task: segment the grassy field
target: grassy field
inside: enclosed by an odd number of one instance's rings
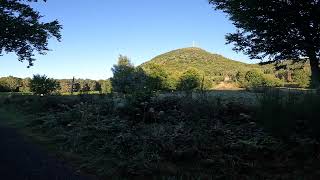
[[[283,91],[262,92],[234,91],[212,91],[204,93],[194,93],[192,96],[184,93],[172,93],[162,94],[150,99],[138,96],[129,96],[123,97],[108,95],[92,95],[86,94],[71,96],[47,96],[43,97],[18,95],[6,95],[0,97],[0,118],[3,122],[19,129],[46,146],[70,159],[80,168],[106,178],[116,177],[147,179],[218,179],[317,179],[320,175],[319,152],[317,148],[318,136],[313,133],[320,129],[320,125],[310,116],[319,117],[316,110],[319,106],[320,99],[317,95],[308,93],[290,93]],[[312,122],[313,129],[307,126]],[[296,126],[289,122],[297,122]]]

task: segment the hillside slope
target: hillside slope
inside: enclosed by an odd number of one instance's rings
[[[289,60],[278,63],[264,64],[265,65],[255,64],[248,64],[232,60],[217,54],[213,54],[202,49],[198,48],[182,48],[165,53],[154,58],[147,62],[142,64],[141,67],[147,71],[155,64],[160,66],[168,73],[170,81],[177,82],[182,73],[191,68],[196,69],[205,76],[207,81],[218,84],[226,80],[236,81],[237,73],[240,72],[245,73],[251,70],[256,69],[265,74],[269,80],[281,80],[283,86],[294,87],[300,87],[304,88],[309,86],[310,76],[310,67],[308,61],[301,60],[300,62]]]
[[[227,75],[231,76],[235,75],[239,71],[247,71],[253,68],[259,68],[259,66],[257,65],[248,64],[236,61],[229,59],[217,54],[213,54],[199,48],[182,48],[184,49],[179,49],[171,51],[167,53],[160,55],[145,63],[141,65],[144,68],[148,68],[149,65],[154,64],[160,65],[165,68],[168,73],[172,75],[176,75],[181,73],[185,71],[189,68],[194,68],[204,73],[208,77],[223,77]]]

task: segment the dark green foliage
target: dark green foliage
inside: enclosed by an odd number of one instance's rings
[[[209,0],[210,3],[214,5],[216,9],[221,10],[229,15],[230,19],[237,28],[236,32],[227,35],[227,42],[235,44],[235,50],[244,52],[252,58],[261,58],[270,57],[276,60],[284,60],[288,59],[299,60],[302,56],[310,59],[310,63],[312,74],[312,81],[314,86],[319,86],[320,80],[319,58],[320,48],[320,20],[320,5],[318,1],[308,0],[297,0],[299,1],[287,0],[268,1],[260,0]]]
[[[61,38],[60,31],[62,27],[57,20],[50,22],[46,23],[39,21],[43,16],[38,12],[33,9],[30,5],[24,3],[20,0],[0,0],[0,25],[1,23],[0,32],[0,54],[1,56],[4,52],[8,53],[13,52],[19,57],[19,61],[28,61],[30,66],[32,66],[35,59],[33,58],[35,50],[40,54],[45,54],[48,50],[48,41],[51,37],[55,37],[60,41]],[[31,1],[37,1],[35,0],[28,0]]]
[[[113,77],[111,79],[112,89],[113,91],[126,94],[131,92],[134,86],[135,86],[134,79],[135,68],[128,58],[120,55],[118,62],[118,64],[113,66],[112,71],[113,73]]]
[[[166,90],[170,88],[170,86],[168,80],[168,74],[162,66],[155,64],[149,64],[148,66],[143,69],[145,70],[147,77],[148,75],[147,81],[147,87],[155,91]]]
[[[76,82],[74,85],[74,91],[72,92],[80,92],[81,88],[81,87],[80,83]]]
[[[253,71],[248,71],[245,76],[246,84],[247,82],[247,87],[260,87],[264,85],[264,80],[263,73],[261,71],[257,70],[251,70]]]
[[[156,66],[152,66],[147,72],[141,67],[134,67],[128,58],[124,56],[120,56],[117,66],[116,64],[112,69],[113,73],[113,77],[111,78],[112,90],[119,93],[126,94],[130,94],[136,96],[142,96],[146,97],[157,91],[166,89],[166,73],[159,68],[161,67]]]
[[[279,136],[283,138],[288,139],[294,135],[299,134],[309,135],[310,137],[319,138],[320,136],[320,124],[318,120],[320,115],[319,111],[317,109],[320,104],[320,96],[312,93],[303,93],[305,94],[290,92],[282,92],[279,90],[273,90],[271,89],[260,96],[259,97],[259,101],[260,105],[257,112],[257,119],[262,125],[266,129],[274,135]]]
[[[264,86],[269,87],[283,87],[283,83],[284,85],[283,81],[282,81],[274,76],[273,74],[264,74],[264,80],[263,78]]]
[[[246,72],[239,71],[236,75],[236,79],[237,83],[242,87],[245,87],[246,85],[246,80],[245,75],[246,77]]]
[[[185,71],[182,76],[181,76],[179,81],[177,87],[178,90],[187,91],[191,91],[195,89],[200,88],[201,82],[201,74],[195,69],[190,69],[186,71]]]
[[[81,89],[81,92],[85,92],[85,93],[90,91],[90,87],[87,83],[85,84],[84,85]]]
[[[56,80],[49,78],[45,75],[34,75],[32,79],[30,81],[30,89],[34,94],[41,95],[41,94],[45,95],[50,94],[54,92],[60,88],[60,86],[58,82]]]
[[[296,123],[294,118],[299,110],[296,105],[296,99],[294,95],[288,95],[284,97],[280,93],[280,91],[274,90],[270,90],[260,96],[259,99],[260,107],[258,108],[257,115],[258,122],[260,122],[263,127],[275,135],[283,138],[287,138],[291,136],[295,130]]]
[[[122,175],[127,178],[132,176],[136,179],[158,179],[153,177],[154,174],[162,176],[170,175],[183,179],[190,179],[190,177],[220,179],[276,179],[285,177],[285,179],[304,179],[307,174],[308,179],[317,179],[319,167],[318,151],[315,147],[317,141],[311,140],[310,135],[316,130],[304,130],[306,126],[310,128],[311,124],[304,126],[297,126],[300,132],[290,141],[283,141],[276,136],[272,136],[254,122],[256,116],[252,116],[253,109],[241,104],[234,103],[217,98],[210,98],[208,94],[194,94],[194,97],[187,98],[169,94],[163,97],[154,97],[145,103],[130,98],[134,97],[130,95],[123,99],[116,96],[87,95],[81,96],[47,96],[43,97],[31,96],[18,96],[6,97],[7,104],[0,103],[0,108],[11,107],[22,112],[26,118],[23,122],[27,124],[25,128],[32,131],[38,137],[47,137],[50,144],[54,144],[59,151],[80,157],[81,167],[96,173],[108,179]],[[300,111],[310,111],[310,107],[313,106],[314,116],[318,117],[319,115],[316,109],[319,105],[317,100],[311,94],[312,103],[305,109],[301,107]],[[276,108],[271,108],[264,115],[271,118],[276,117],[279,112]],[[276,101],[285,96],[276,94],[272,101]],[[284,107],[275,102],[276,107],[280,107],[289,113]],[[269,100],[265,100],[268,105],[264,107],[269,107]],[[299,101],[292,101],[297,105]],[[140,102],[138,105],[132,102]],[[266,129],[267,125],[263,124]]]
[[[237,81],[241,87],[249,88],[268,87],[278,87],[283,86],[283,84],[281,80],[277,78],[272,74],[264,74],[261,70],[257,69],[253,69],[245,73],[243,72],[238,72],[238,74],[236,76]]]
[[[82,90],[86,92],[93,91],[101,91],[101,85],[98,81],[87,79],[75,79],[73,83],[73,92],[78,92],[82,91]],[[60,82],[59,83],[61,87],[60,92],[63,93],[69,93],[71,92],[72,84],[73,79],[61,79],[56,81]]]

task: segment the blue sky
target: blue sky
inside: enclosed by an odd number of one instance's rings
[[[236,31],[224,13],[217,12],[209,5],[207,0],[88,0],[50,0],[46,3],[36,3],[32,5],[41,12],[45,16],[43,20],[51,20],[58,19],[63,26],[62,34],[63,38],[61,43],[51,39],[49,47],[53,50],[44,56],[38,55],[34,66],[26,69],[27,63],[20,63],[13,54],[5,55],[0,57],[0,76],[6,76],[11,75],[19,77],[30,77],[34,74],[44,74],[54,78],[71,78],[74,76],[78,78],[105,79],[112,76],[111,69],[112,65],[116,63],[117,59],[120,54],[128,56],[136,66],[158,55],[171,50],[192,46],[192,42],[195,41],[197,46],[211,52],[220,54],[229,58],[249,63],[253,61],[246,56],[240,53],[239,54],[232,51],[232,45],[225,45],[225,33]]]

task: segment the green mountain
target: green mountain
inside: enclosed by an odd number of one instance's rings
[[[218,83],[227,80],[231,80],[235,82],[238,72],[242,72],[242,74],[254,69],[259,71],[264,74],[268,80],[276,81],[280,79],[284,86],[297,87],[306,87],[309,85],[310,77],[310,68],[307,61],[296,62],[291,60],[284,61],[280,63],[274,63],[262,65],[256,64],[248,64],[232,60],[217,54],[211,53],[199,48],[182,48],[165,53],[154,58],[147,62],[142,64],[141,67],[146,70],[151,69],[154,64],[162,67],[169,75],[170,81],[177,81],[183,72],[191,68],[195,69],[204,74],[207,81]]]
[[[252,64],[248,64],[236,61],[229,59],[217,54],[213,54],[202,49],[198,48],[182,48],[184,49],[179,49],[171,51],[167,53],[160,55],[145,63],[141,65],[144,68],[148,68],[149,65],[155,64],[159,65],[165,68],[165,69],[170,75],[177,76],[185,71],[189,68],[193,68],[198,70],[203,73],[208,77],[215,79],[222,79],[227,76],[231,77],[236,75],[240,71],[247,71],[253,68],[260,68],[259,65]]]

